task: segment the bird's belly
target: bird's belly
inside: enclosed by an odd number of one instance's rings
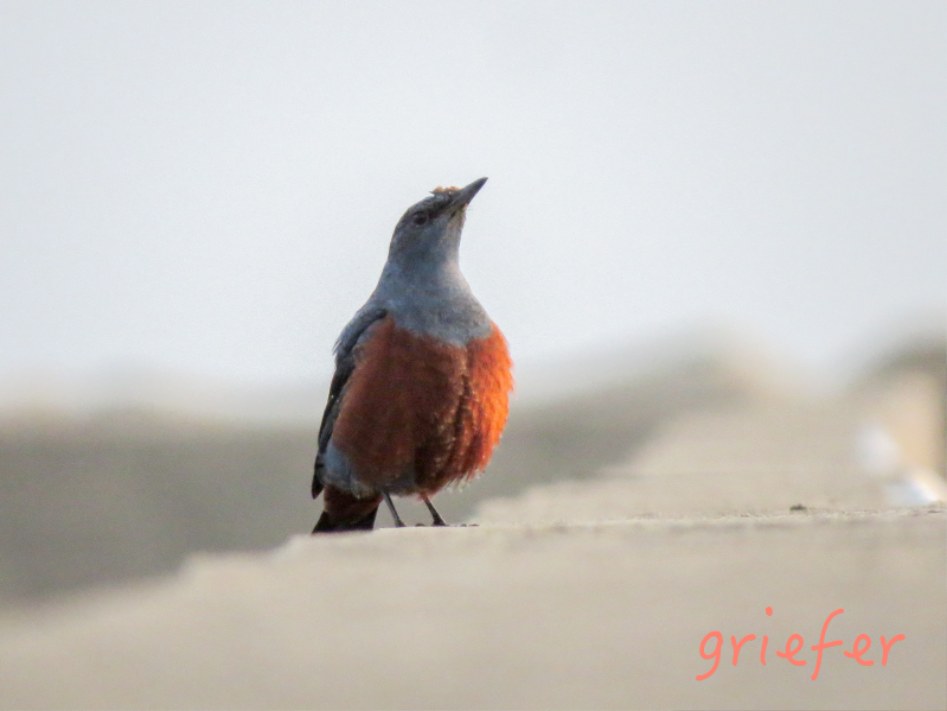
[[[505,340],[495,325],[487,337],[473,340],[465,346],[452,345],[396,327],[393,319],[384,320],[357,356],[357,365],[346,388],[343,406],[333,431],[332,443],[347,459],[351,474],[359,486],[399,493],[430,493],[451,482],[471,476],[485,468],[507,419],[509,393],[512,387],[511,365]]]

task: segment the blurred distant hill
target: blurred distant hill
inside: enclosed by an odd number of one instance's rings
[[[5,412],[0,442],[0,602],[14,602],[171,570],[193,552],[267,548],[279,544],[292,534],[309,531],[321,507],[308,498],[315,434],[326,392],[310,385],[265,392],[154,377],[141,384],[127,374],[114,380],[110,396],[136,388],[140,399],[131,407],[107,409],[108,398],[87,384],[66,414],[41,407]],[[535,382],[525,387],[533,395],[516,400],[504,439],[487,473],[460,492],[447,491],[438,497],[438,507],[449,521],[464,521],[484,499],[513,495],[535,485],[594,476],[605,466],[622,460],[678,415],[721,406],[799,396],[801,379],[751,348],[700,340],[642,354],[620,352],[545,368],[545,397]],[[865,376],[861,384],[891,381],[884,372],[937,363],[937,353],[919,353],[906,346]],[[398,505],[407,521],[428,522],[426,512],[411,501]]]

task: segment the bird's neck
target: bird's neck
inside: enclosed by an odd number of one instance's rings
[[[458,255],[455,253],[417,256],[406,258],[399,258],[407,255],[396,255],[388,260],[383,270],[378,287],[399,288],[406,288],[413,291],[435,292],[444,290],[449,291],[468,288],[460,269]]]
[[[394,317],[398,326],[418,334],[435,338],[442,342],[465,345],[472,339],[487,337],[492,326],[488,316],[473,294],[459,267],[457,260],[421,264],[413,263],[405,265],[389,261],[370,300],[377,307],[384,309]]]

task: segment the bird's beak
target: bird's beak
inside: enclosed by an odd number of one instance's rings
[[[449,210],[453,213],[457,212],[468,205],[487,181],[486,176],[471,183],[457,192],[453,197],[449,206]]]

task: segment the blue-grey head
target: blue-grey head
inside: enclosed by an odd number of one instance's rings
[[[410,207],[396,225],[390,245],[388,263],[403,273],[411,271],[425,272],[443,266],[457,264],[459,247],[467,206],[486,182],[488,178],[481,178],[463,188],[436,188],[430,196]]]

